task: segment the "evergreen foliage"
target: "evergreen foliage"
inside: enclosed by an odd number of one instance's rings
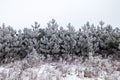
[[[43,54],[47,59],[47,55],[49,55],[53,57],[54,59],[58,59],[60,57],[64,58],[64,55],[72,55],[83,56],[87,56],[90,54],[88,53],[93,53],[93,55],[102,55],[103,57],[107,57],[110,55],[117,59],[120,59],[120,30],[119,28],[115,28],[113,29],[111,25],[104,26],[105,23],[102,21],[100,21],[99,25],[95,26],[93,23],[92,25],[88,22],[82,27],[78,30],[76,31],[70,22],[67,26],[67,30],[62,27],[61,28],[53,18],[49,23],[48,21],[47,27],[43,29],[41,28],[40,27],[40,23],[39,25],[36,21],[34,25],[30,25],[32,26],[32,29],[25,28],[22,30],[17,31],[12,28],[13,27],[8,26],[6,27],[4,23],[0,28],[0,61],[4,61],[5,58],[12,59],[10,58],[17,59],[22,59],[26,57],[33,49],[37,51],[38,54]]]

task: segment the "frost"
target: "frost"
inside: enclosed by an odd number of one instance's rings
[[[41,60],[42,59],[38,57],[40,56],[32,57],[31,55],[37,51],[33,50],[33,51],[29,56],[24,59],[20,61],[16,61],[8,64],[1,65],[0,68],[0,79],[9,80],[119,80],[120,78],[120,71],[118,71],[118,70],[120,63],[119,61],[112,61],[108,58],[109,59],[101,59],[98,55],[98,57],[91,58],[87,60],[82,63],[78,57],[76,57],[76,60],[75,60],[71,63],[63,61],[55,62],[50,59],[49,59],[45,61]],[[35,59],[33,60],[37,63],[35,64],[34,65],[32,61],[31,63],[31,59]],[[76,63],[77,59],[79,62]],[[92,66],[96,64],[98,65],[94,66]],[[52,61],[47,61],[50,60]],[[35,56],[34,54],[33,56]]]

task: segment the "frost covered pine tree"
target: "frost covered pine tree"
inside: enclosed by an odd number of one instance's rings
[[[55,58],[57,58],[57,54],[58,55],[60,50],[59,49],[59,43],[58,30],[58,26],[57,22],[53,19],[48,23],[48,27],[46,29],[46,33],[47,31],[46,36],[48,38],[49,44],[48,45],[50,53],[49,51],[49,53]]]
[[[75,52],[74,51],[76,44],[76,32],[74,28],[71,24],[70,22],[67,26],[68,29],[66,35],[66,40],[68,47],[68,52],[67,50],[68,54],[72,54],[72,56]]]
[[[14,43],[16,40],[16,31],[11,27],[10,26],[6,27],[4,23],[1,28],[0,26],[0,57],[1,61],[7,58],[7,59],[11,59],[9,58],[13,57],[14,53],[13,51],[14,49]]]

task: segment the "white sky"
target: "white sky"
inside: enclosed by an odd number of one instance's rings
[[[59,25],[65,27],[70,21],[74,27],[75,26],[76,29],[80,27],[86,23],[88,21],[90,21],[90,23],[99,24],[97,23],[101,20],[105,21],[105,23],[110,24],[115,27],[120,27],[120,0],[0,0],[0,25],[3,23],[7,24],[5,25],[10,25],[15,29],[21,29],[25,27],[31,27],[30,25],[34,23],[34,21],[38,21],[41,25],[42,27],[46,27],[47,25],[45,24],[53,18],[57,21]]]

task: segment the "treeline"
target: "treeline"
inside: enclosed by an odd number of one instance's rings
[[[5,26],[5,24],[3,24],[0,28],[0,61],[2,61],[6,59],[21,59],[25,58],[34,48],[36,50],[38,54],[43,54],[47,59],[47,54],[55,58],[53,59],[57,59],[60,57],[64,58],[65,55],[71,55],[83,56],[87,57],[89,54],[89,52],[93,53],[94,57],[96,55],[102,55],[103,57],[107,57],[110,55],[117,59],[120,59],[120,30],[119,28],[115,28],[113,29],[111,25],[104,26],[104,22],[102,21],[99,22],[99,25],[95,26],[94,24],[91,24],[88,22],[83,26],[78,29],[80,30],[75,30],[73,26],[69,23],[67,26],[67,30],[62,27],[61,28],[53,18],[51,21],[49,21],[46,28],[41,28],[40,25],[36,21],[35,24],[30,26],[33,28],[25,28],[22,30],[17,31],[13,29],[13,28],[9,26]]]

